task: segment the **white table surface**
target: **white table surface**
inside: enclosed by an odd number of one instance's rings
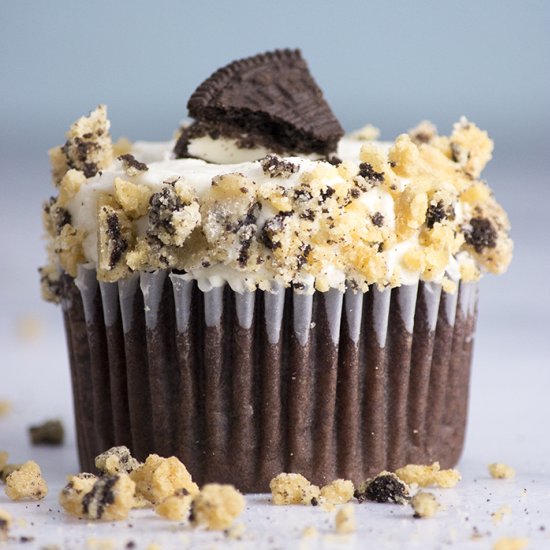
[[[26,189],[5,196],[0,224],[2,275],[0,290],[0,399],[12,401],[12,413],[0,419],[0,449],[8,450],[13,463],[34,459],[40,464],[50,488],[49,496],[40,503],[11,503],[0,489],[0,508],[8,510],[17,520],[12,532],[13,537],[34,537],[33,542],[19,543],[12,540],[7,547],[38,548],[54,543],[63,548],[88,548],[90,539],[112,540],[116,549],[133,540],[140,549],[154,542],[165,548],[218,548],[228,544],[236,548],[422,548],[490,548],[500,536],[529,537],[531,549],[550,549],[550,315],[550,294],[533,290],[550,277],[546,214],[550,198],[550,188],[542,175],[537,192],[540,200],[527,206],[517,201],[510,182],[516,177],[508,171],[499,194],[516,219],[516,255],[508,275],[487,280],[482,283],[480,314],[476,341],[466,446],[459,467],[464,478],[456,489],[434,491],[446,508],[435,519],[413,520],[410,508],[369,503],[355,505],[359,531],[353,536],[334,535],[334,514],[312,507],[274,507],[266,496],[247,496],[247,508],[241,519],[247,530],[242,541],[229,541],[221,534],[198,532],[155,516],[149,511],[134,511],[129,520],[118,523],[89,523],[72,519],[58,510],[57,497],[67,474],[78,472],[67,360],[60,310],[39,300],[36,267],[43,262],[38,197],[36,211],[21,211],[20,200]],[[38,448],[29,446],[27,426],[57,416],[63,420],[68,432],[65,445],[60,448]],[[515,481],[491,480],[486,465],[495,461],[511,464],[518,471]],[[490,514],[507,503],[513,514],[494,526]],[[305,540],[301,535],[305,526],[316,526],[320,535]],[[29,179],[43,179],[37,168],[29,167]],[[5,179],[17,175],[5,167]],[[45,181],[41,197],[50,191]]]

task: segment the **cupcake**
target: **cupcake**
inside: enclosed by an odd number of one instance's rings
[[[84,471],[94,470],[94,457],[111,446],[126,445],[139,460],[151,453],[179,456],[198,483],[229,482],[246,492],[267,492],[270,479],[283,471],[300,473],[319,486],[340,477],[359,482],[382,470],[393,470],[406,464],[439,461],[444,468],[456,464],[463,446],[479,279],[484,272],[503,273],[512,257],[508,218],[479,174],[491,157],[493,145],[487,134],[463,117],[446,137],[427,122],[389,142],[377,142],[377,130],[370,126],[346,136],[298,50],[278,50],[230,63],[202,83],[187,102],[191,123],[183,125],[168,143],[113,141],[104,105],[72,124],[65,144],[50,151],[56,195],[43,207],[50,261],[40,272],[44,298],[61,304],[67,336],[80,460]]]

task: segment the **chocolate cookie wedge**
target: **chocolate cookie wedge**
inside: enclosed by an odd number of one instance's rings
[[[178,158],[190,156],[188,147],[190,140],[207,135],[214,139],[225,138],[235,140],[239,147],[251,149],[260,146],[278,154],[287,153],[314,154],[325,156],[335,152],[339,140],[344,132],[323,96],[299,50],[286,49],[273,51],[236,61],[218,70],[198,87],[188,102],[189,115],[195,119],[194,124],[184,130],[175,147],[175,153]]]

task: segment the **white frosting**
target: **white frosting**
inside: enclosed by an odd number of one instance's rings
[[[199,197],[210,188],[213,176],[237,172],[252,179],[259,185],[270,180],[269,176],[265,175],[259,162],[244,161],[237,164],[232,163],[214,164],[195,159],[174,159],[172,153],[174,141],[162,142],[137,142],[133,144],[131,152],[138,160],[148,165],[148,170],[131,177],[126,174],[120,161],[115,161],[110,168],[101,172],[86,182],[68,204],[74,227],[85,229],[86,234],[83,249],[86,260],[93,265],[97,263],[97,202],[100,194],[113,191],[115,177],[120,177],[149,187],[154,191],[160,190],[166,181],[176,178],[194,188]],[[219,264],[194,269],[182,276],[183,280],[197,279],[200,290],[206,291],[220,287],[227,283],[238,293],[256,286],[260,281],[273,280],[273,276],[263,268],[254,273],[247,273]],[[263,157],[268,152],[261,148],[249,150],[238,149],[230,140],[212,140],[208,138],[201,138],[193,142],[192,154],[204,156],[206,150],[212,151],[212,142],[218,142],[217,149],[213,154],[216,158],[224,157],[228,162],[237,158],[241,160],[248,155],[252,158]],[[382,186],[377,186],[364,193],[360,199],[369,214],[380,212],[384,217],[385,224],[391,229],[395,228],[394,200],[389,192]],[[401,261],[405,253],[418,244],[418,237],[416,233],[411,238],[384,252],[390,273],[399,268],[400,282],[405,285],[413,285],[419,281],[419,273],[406,270]],[[303,173],[316,167],[317,163],[314,159],[299,157],[287,157],[290,162],[299,165],[300,170],[286,178],[279,178],[278,183],[288,188],[297,186]],[[351,160],[357,162],[363,141],[346,137],[341,140],[336,154],[343,160]],[[344,271],[328,264],[324,272],[331,288],[342,288],[346,277]],[[277,213],[267,202],[263,202],[257,225],[260,229],[266,220]],[[445,275],[454,280],[459,280],[459,266],[456,258],[451,258]],[[312,276],[306,274],[299,280],[306,288],[305,292],[313,291],[314,281]],[[136,222],[136,231],[138,236],[144,235],[147,228],[147,216]],[[398,180],[399,187],[406,188],[408,181],[404,177]],[[376,143],[383,148],[389,148],[389,143]],[[463,213],[459,208],[455,214],[460,218]],[[325,184],[337,183],[327,180]]]

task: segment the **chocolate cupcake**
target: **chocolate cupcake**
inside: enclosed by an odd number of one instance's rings
[[[194,93],[187,104],[194,121],[180,130],[177,140],[161,143],[111,141],[106,110],[103,105],[71,126],[65,144],[50,151],[57,194],[43,208],[49,243],[49,264],[40,271],[45,298],[62,304],[72,377],[79,455],[83,470],[94,470],[94,457],[113,445],[126,445],[139,460],[151,453],[179,456],[200,485],[211,481],[230,483],[247,492],[267,492],[270,479],[282,471],[297,472],[320,485],[340,477],[358,482],[383,470],[393,470],[406,464],[439,461],[444,468],[455,465],[463,445],[479,279],[483,272],[502,273],[510,261],[512,248],[507,217],[479,175],[493,152],[488,135],[463,118],[446,138],[426,123],[389,143],[377,142],[373,127],[345,136],[298,51],[281,50],[238,61],[214,73]]]

